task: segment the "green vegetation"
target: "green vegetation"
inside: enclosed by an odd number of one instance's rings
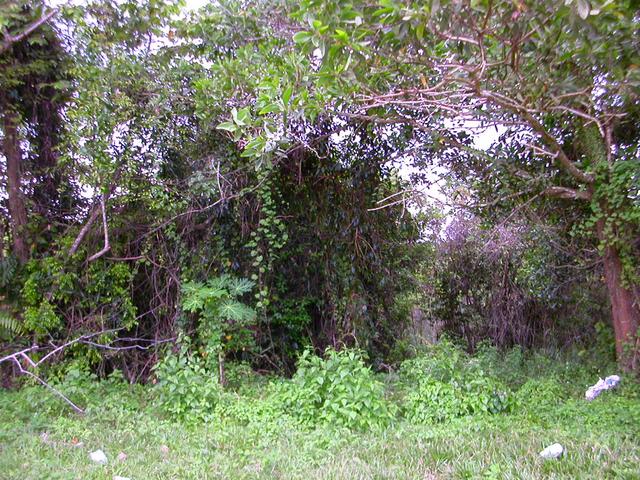
[[[640,463],[640,385],[625,376],[620,387],[588,403],[583,399],[584,387],[601,373],[597,368],[563,358],[512,351],[504,355],[489,347],[472,357],[445,341],[404,363],[398,374],[379,374],[375,380],[355,352],[328,353],[325,360],[305,354],[298,374],[291,381],[257,376],[240,367],[229,368],[230,389],[218,393],[205,418],[198,417],[199,407],[190,406],[196,416],[182,415],[180,411],[166,412],[166,396],[149,386],[129,385],[115,375],[99,382],[86,373],[70,372],[57,386],[88,408],[85,417],[69,413],[64,404],[38,387],[27,387],[17,392],[4,392],[0,397],[0,466],[4,479],[74,478],[111,479],[113,475],[135,478],[339,479],[368,478],[410,479],[469,478],[638,478]],[[508,409],[486,407],[483,394],[498,385],[510,392]],[[424,385],[451,385],[456,376],[480,379],[469,389],[440,389],[438,395],[423,396]],[[555,441],[567,448],[567,455],[561,459],[543,461],[537,453]],[[186,388],[205,399],[196,372],[179,378]],[[88,453],[99,448],[105,451],[110,461],[105,467],[88,461]],[[342,374],[347,395],[342,395],[337,379]],[[337,404],[335,411],[325,407]]]
[[[509,478],[639,478],[640,250],[640,20],[637,0],[214,0],[197,7],[191,0],[5,0],[0,3],[0,477],[5,478]],[[584,389],[611,373],[624,376],[621,387],[586,402]],[[537,453],[555,441],[568,447],[565,458],[543,462]],[[88,462],[88,452],[103,448],[111,459],[105,467]]]

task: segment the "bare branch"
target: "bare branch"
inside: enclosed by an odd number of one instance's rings
[[[104,234],[104,245],[103,249],[88,258],[88,262],[94,261],[102,256],[110,250],[108,227],[106,213],[105,199],[105,195],[101,196],[100,204],[102,213],[102,217]]]
[[[93,346],[97,348],[113,351],[123,351],[135,349],[142,350],[148,350],[164,343],[170,342],[175,340],[175,338],[152,340],[128,337],[115,339],[109,343],[103,344],[92,341],[91,339],[98,336],[116,332],[122,329],[110,329],[94,333],[83,335],[58,346],[54,346],[52,350],[36,362],[27,354],[42,350],[47,347],[42,347],[35,345],[18,351],[1,358],[0,363],[7,362],[13,362],[17,367],[20,373],[27,375],[34,379],[65,401],[72,409],[78,413],[83,414],[84,410],[77,405],[66,396],[62,392],[51,385],[32,371],[24,367],[21,361],[27,362],[28,367],[35,370],[42,364],[49,359],[66,348],[77,343],[81,343]],[[116,346],[112,345],[117,342],[134,342],[134,345]],[[148,345],[140,345],[139,342],[146,342]]]
[[[86,412],[78,406],[66,396],[61,392],[57,389],[49,384],[37,375],[29,371],[24,369],[20,363],[15,358],[14,360],[17,365],[20,372],[29,376],[33,378],[37,381],[55,394],[62,398],[65,402],[69,404],[73,410],[80,414],[84,414]]]
[[[76,252],[98,217],[100,213],[100,205],[96,204],[93,208],[87,221],[78,234],[71,247],[68,252],[68,256],[73,256]]]

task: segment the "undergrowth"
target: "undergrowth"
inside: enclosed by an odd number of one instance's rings
[[[177,357],[164,363],[155,385],[129,385],[117,371],[102,381],[78,366],[58,375],[53,385],[87,410],[84,416],[73,415],[63,403],[39,386],[27,385],[17,391],[0,392],[0,470],[2,478],[110,478],[115,475],[133,478],[594,478],[640,478],[640,385],[632,378],[624,376],[620,387],[590,402],[584,401],[584,389],[605,374],[615,373],[614,366],[576,362],[572,356],[512,351],[501,353],[485,345],[473,356],[445,340],[403,363],[396,374],[375,374],[367,365],[360,351],[327,351],[323,357],[305,352],[292,379],[259,376],[243,365],[228,365],[229,385],[223,390],[205,369],[191,368]],[[558,461],[541,461],[537,452],[555,441],[566,446],[569,455]],[[111,458],[107,466],[92,465],[86,455],[99,447]],[[127,457],[123,460],[115,460],[120,451]]]

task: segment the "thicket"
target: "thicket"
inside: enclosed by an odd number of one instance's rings
[[[564,416],[580,415],[584,424],[602,424],[603,416],[617,419],[619,431],[632,437],[638,428],[640,391],[633,376],[624,376],[620,387],[591,403],[584,401],[584,391],[594,380],[615,370],[615,361],[584,357],[580,352],[525,352],[518,346],[503,352],[485,343],[472,355],[450,340],[445,339],[438,344],[426,347],[414,358],[404,361],[396,373],[376,374],[364,363],[362,352],[354,350],[328,350],[321,357],[307,351],[300,356],[297,373],[290,379],[256,374],[248,365],[232,364],[228,366],[229,384],[224,390],[206,367],[180,354],[166,358],[156,370],[157,380],[154,385],[144,386],[127,382],[121,372],[114,372],[105,379],[100,379],[88,369],[76,365],[52,378],[52,385],[64,392],[75,403],[84,407],[88,415],[122,415],[142,409],[157,418],[189,425],[205,424],[250,426],[268,432],[286,425],[309,430],[325,427],[355,431],[379,431],[399,422],[436,426],[474,419],[519,418],[549,426]],[[43,418],[68,411],[68,406],[56,395],[43,395],[41,387],[32,385],[21,389],[20,398],[31,403],[29,410],[37,411]]]
[[[475,352],[486,339],[499,348],[598,349],[603,362],[610,358],[614,341],[602,342],[612,320],[604,291],[612,285],[636,296],[637,239],[632,234],[638,221],[637,96],[625,90],[635,71],[625,59],[630,79],[618,81],[625,111],[610,132],[615,168],[598,167],[586,150],[603,153],[595,129],[565,116],[541,111],[542,144],[518,131],[507,130],[486,153],[476,150],[470,135],[451,128],[436,114],[432,129],[423,129],[427,113],[387,102],[359,111],[356,85],[372,93],[395,77],[401,86],[431,82],[406,66],[385,64],[386,74],[369,75],[365,58],[374,58],[338,24],[350,21],[363,37],[400,20],[393,4],[360,17],[349,6],[338,19],[302,21],[318,7],[317,2],[225,2],[188,14],[175,2],[96,1],[81,8],[66,5],[53,15],[42,2],[14,1],[0,7],[3,41],[0,50],[0,102],[3,162],[0,207],[0,332],[3,386],[18,386],[30,372],[52,381],[73,371],[105,378],[118,371],[130,382],[156,382],[162,407],[173,416],[205,419],[216,410],[238,362],[264,374],[294,375],[289,404],[314,398],[314,406],[296,414],[302,422],[335,414],[331,421],[384,424],[394,410],[386,403],[343,406],[330,377],[349,370],[341,382],[358,398],[380,397],[374,374],[399,368],[402,373],[428,366],[402,363],[425,345],[423,322]],[[511,409],[513,397],[501,381],[453,363],[447,372],[415,380],[418,388],[407,400],[416,420],[424,421]],[[416,201],[415,190],[429,181],[435,166],[445,167],[454,210]],[[554,171],[539,150],[557,136],[556,156],[596,174],[590,188],[577,187],[568,173]],[[380,51],[399,47],[417,31],[405,25],[374,39]],[[591,199],[589,205],[557,206],[545,193]],[[613,252],[619,257],[621,281],[600,282],[610,277]],[[494,118],[510,125],[520,112],[496,111]],[[336,71],[337,61],[349,49],[359,53]],[[402,167],[409,162],[419,171],[409,179]],[[428,402],[442,403],[441,411],[420,410]],[[617,46],[626,53],[635,40],[632,36]],[[372,419],[359,417],[369,407],[379,413]],[[326,38],[330,22],[338,22],[333,38]],[[439,21],[461,22],[457,11]],[[609,13],[596,26],[607,33]],[[526,14],[536,23],[539,13],[533,8]],[[558,15],[565,18],[573,7],[565,5]],[[326,408],[344,408],[343,413],[327,413]],[[354,18],[372,22],[366,30]],[[621,37],[634,29],[625,22]],[[173,402],[174,391],[187,403]],[[354,347],[364,353],[341,353]],[[467,402],[470,391],[478,402]]]

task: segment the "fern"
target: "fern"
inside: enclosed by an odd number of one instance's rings
[[[17,336],[21,335],[25,333],[23,326],[20,321],[8,313],[0,310],[0,335],[4,337],[9,336]]]
[[[17,262],[16,258],[12,256],[10,256],[0,259],[0,288],[6,288],[12,281],[16,273],[18,263]]]

